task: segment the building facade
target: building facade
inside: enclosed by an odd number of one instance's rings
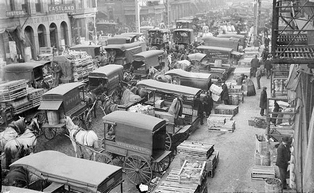
[[[0,42],[2,43],[0,47],[0,57],[4,58],[8,62],[15,61],[17,58],[26,61],[32,59],[36,60],[39,53],[40,47],[53,47],[59,50],[63,49],[67,46],[70,46],[78,40],[93,40],[93,35],[95,32],[94,22],[97,10],[97,4],[96,0],[26,0],[22,1],[6,0],[0,3],[2,10],[0,14],[0,34]],[[72,34],[74,34],[76,38],[72,38]]]

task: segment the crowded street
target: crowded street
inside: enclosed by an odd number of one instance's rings
[[[313,25],[314,2],[251,0],[238,2],[234,0],[125,0],[119,1],[85,0],[76,1],[72,0],[0,1],[0,60],[0,151],[1,181],[0,192],[22,193],[180,193],[253,192],[281,193],[314,192],[314,114],[313,109],[314,99],[313,70],[314,66]]]

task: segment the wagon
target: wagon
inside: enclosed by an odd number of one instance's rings
[[[158,29],[149,29],[148,32],[148,36],[149,46],[151,47],[155,47],[160,50],[161,49],[167,47],[169,45],[170,37],[170,30],[168,29],[160,29],[156,28]]]
[[[117,166],[92,161],[78,158],[72,157],[60,152],[48,150],[36,153],[22,158],[18,160],[10,165],[11,168],[18,167],[22,167],[34,174],[41,179],[42,182],[47,181],[51,184],[42,191],[45,192],[55,192],[54,190],[61,188],[67,192],[94,193],[106,193],[119,186],[123,193],[122,181],[123,183],[122,174],[122,168]]]
[[[27,80],[28,84],[32,85],[32,87],[37,88],[42,88],[43,86],[43,81],[45,81],[49,86],[50,87],[51,86],[53,82],[53,78],[52,73],[50,75],[46,66],[50,66],[51,62],[49,61],[30,61],[32,62],[19,63],[15,63],[8,65],[5,66],[3,70],[3,74],[5,82],[6,81],[20,80],[24,79]]]
[[[133,74],[137,77],[141,77],[138,79],[145,78],[146,78],[147,74],[148,74],[147,71],[148,71],[150,67],[154,67],[158,69],[160,69],[163,58],[163,53],[165,53],[161,50],[149,50],[137,54],[133,56],[134,60],[132,63],[132,65],[134,69]]]
[[[118,86],[120,82],[123,78],[123,66],[119,65],[111,64],[104,66],[94,70],[88,75],[89,89],[91,90],[95,90],[95,95],[99,95],[96,90],[98,89],[102,82],[106,93],[110,95]]]
[[[190,134],[196,129],[199,122],[198,107],[196,99],[200,97],[202,90],[197,88],[173,84],[160,82],[155,80],[148,79],[146,80],[142,80],[137,83],[138,88],[144,88],[148,93],[148,100],[144,103],[154,106],[156,116],[167,119],[167,132],[171,141],[171,147],[168,149],[174,150],[176,146],[186,139],[187,139]],[[181,95],[186,99],[183,102],[183,107],[182,112],[183,116],[179,118],[178,122],[183,124],[175,124],[174,116],[167,112],[169,108],[175,97]]]
[[[103,117],[105,137],[103,142],[106,152],[111,153],[115,159],[115,157],[122,158],[124,161],[123,167],[126,175],[132,183],[136,184],[143,183],[148,183],[152,178],[153,172],[163,172],[170,166],[170,151],[167,151],[167,147],[168,143],[166,133],[166,121],[149,115],[139,113],[124,111],[115,111]]]
[[[177,84],[187,86],[201,89],[207,92],[211,85],[211,74],[207,73],[202,73],[188,72],[181,69],[173,69],[168,71],[164,74],[171,76],[173,81],[175,81]]]
[[[173,40],[175,44],[180,46],[180,45],[184,47],[185,48],[190,45],[194,43],[194,34],[193,29],[175,29],[173,32]]]
[[[36,116],[38,116],[41,123],[43,123],[42,127],[44,136],[48,139],[51,139],[55,137],[57,129],[65,129],[65,123],[60,123],[60,119],[64,116],[70,116],[74,120],[77,125],[82,125],[82,121],[86,125],[90,118],[92,109],[89,108],[85,99],[84,92],[84,88],[85,84],[80,82],[76,82],[72,83],[68,83],[60,85],[50,90],[42,95],[42,100],[38,109],[42,112],[38,112]]]

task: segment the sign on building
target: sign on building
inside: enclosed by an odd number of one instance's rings
[[[48,5],[48,12],[51,13],[71,13],[75,12],[75,4],[62,4],[56,5],[56,4],[54,5]]]
[[[19,17],[27,15],[25,14],[27,13],[23,10],[15,10],[13,11],[7,11],[6,14],[7,17]]]

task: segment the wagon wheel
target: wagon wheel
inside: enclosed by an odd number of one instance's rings
[[[165,171],[169,168],[171,162],[171,158],[170,154],[167,156],[159,162],[154,162],[152,166],[153,167],[153,171],[159,173],[161,173]]]
[[[56,135],[57,129],[55,128],[45,128],[43,133],[46,139],[50,140],[54,138]]]
[[[105,151],[106,150],[101,150],[101,151],[96,153],[95,158],[95,160],[93,161],[95,161],[108,164],[113,164],[112,156]]]
[[[35,116],[34,114],[33,118],[37,118],[38,122],[40,129],[39,127],[39,131],[38,135],[41,136],[43,133],[44,135],[44,132],[42,128],[42,125],[45,123],[47,123],[47,120],[46,113],[42,111],[35,113]]]
[[[172,139],[171,135],[167,132],[166,134],[165,143],[165,150],[170,151],[171,151],[172,145]]]
[[[134,184],[145,183],[145,184],[149,183],[152,177],[152,170],[149,162],[143,157],[139,155],[131,155],[127,157],[126,158],[123,167],[126,175],[130,181],[131,182]]]

